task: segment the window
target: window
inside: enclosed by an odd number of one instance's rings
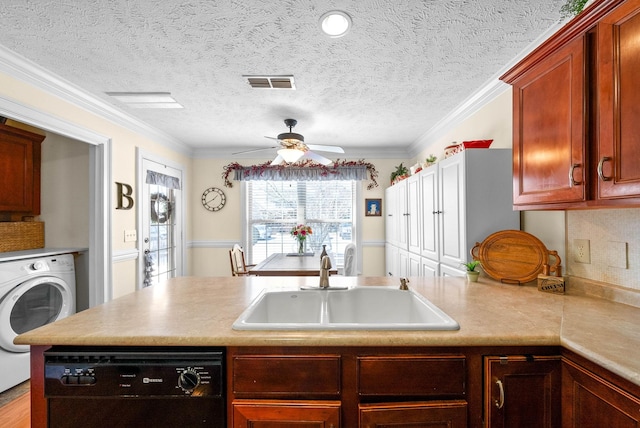
[[[323,244],[338,266],[342,266],[345,246],[356,239],[355,209],[356,192],[359,185],[357,181],[331,180],[333,181],[246,181],[246,188],[246,235],[247,241],[246,245],[248,258],[252,264],[258,263],[273,253],[297,253],[297,243],[289,233],[295,225],[301,223],[311,226],[313,233],[306,241],[307,251],[320,254]]]

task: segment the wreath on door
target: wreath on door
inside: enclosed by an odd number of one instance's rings
[[[151,217],[152,223],[166,223],[170,218],[172,209],[170,201],[166,195],[161,193],[155,193],[151,195]]]

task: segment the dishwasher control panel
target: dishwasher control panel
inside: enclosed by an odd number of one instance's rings
[[[45,352],[45,397],[70,396],[171,397],[169,396],[190,397],[222,396],[224,392],[223,350],[202,350],[194,351],[122,350],[112,351],[96,349],[84,351],[54,350]]]

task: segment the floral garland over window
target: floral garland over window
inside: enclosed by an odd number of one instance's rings
[[[291,164],[279,165],[271,165],[270,161],[261,164],[248,166],[243,166],[236,162],[233,162],[225,166],[222,176],[224,180],[225,186],[230,188],[233,186],[230,177],[231,172],[235,171],[235,179],[240,180],[292,179],[303,180],[307,179],[314,180],[328,179],[329,180],[336,179],[340,176],[346,176],[345,172],[361,170],[368,174],[369,179],[368,190],[378,187],[377,179],[378,173],[374,165],[363,160],[354,161],[340,160],[336,160],[332,165],[328,166],[323,165],[308,159]],[[355,179],[352,177],[347,177],[344,179]]]

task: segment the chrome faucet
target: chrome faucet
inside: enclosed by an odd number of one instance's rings
[[[324,289],[329,288],[329,271],[332,267],[331,261],[329,256],[323,256],[321,262],[320,275],[320,279],[319,288]]]

